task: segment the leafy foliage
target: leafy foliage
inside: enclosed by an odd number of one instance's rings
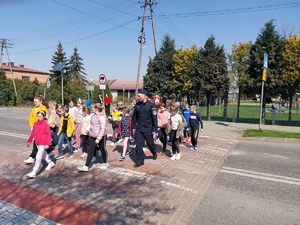
[[[224,48],[223,46],[220,46],[215,43],[215,39],[212,35],[206,42],[203,48],[200,48],[195,70],[194,82],[197,84],[197,92],[202,93],[206,96],[207,110],[207,119],[210,120],[210,105],[211,97],[215,97],[222,96],[228,91],[228,87],[229,80],[228,76],[226,58]]]
[[[154,58],[149,60],[148,65],[147,72],[143,79],[144,83],[144,88],[148,90],[150,95],[158,94],[164,101],[169,98],[175,97],[174,88],[172,84],[172,76],[171,72],[173,69],[173,62],[172,58],[174,53],[176,52],[175,47],[175,40],[171,39],[169,35],[165,35],[163,40],[162,45],[158,53]]]
[[[5,106],[9,105],[8,104],[9,98],[10,97],[9,95],[9,91],[7,79],[4,71],[0,68],[0,105]]]

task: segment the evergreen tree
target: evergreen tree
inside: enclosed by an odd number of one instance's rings
[[[59,40],[59,43],[57,47],[57,50],[52,57],[52,70],[50,70],[50,79],[56,78],[58,79],[55,79],[58,84],[62,83],[61,82],[61,72],[59,71],[54,71],[53,68],[60,62],[66,62],[66,64],[63,68],[63,72],[64,70],[65,72],[63,75],[64,80],[64,84],[66,84],[67,78],[69,74],[69,68],[68,61],[65,55],[67,54],[63,51],[63,48],[61,43]]]
[[[0,105],[5,106],[9,105],[8,104],[9,99],[10,95],[10,92],[8,86],[6,75],[4,71],[0,68]]]
[[[282,74],[280,68],[280,66],[282,63],[283,39],[275,29],[274,21],[272,20],[265,24],[257,38],[254,45],[253,44],[250,51],[249,74],[249,78],[247,88],[246,90],[249,95],[253,95],[261,93],[262,78],[263,72],[264,57],[264,53],[268,53],[268,64],[267,79],[264,85],[263,111],[262,116],[262,123],[264,124],[266,101],[266,96],[270,101],[271,97],[283,94],[283,92],[281,92],[283,84]]]
[[[229,81],[227,69],[226,55],[225,54],[224,47],[220,46],[215,43],[215,38],[211,35],[206,42],[203,48],[200,48],[195,70],[194,81],[197,85],[198,89],[197,90],[199,94],[203,93],[206,97],[207,113],[207,119],[210,120],[211,118],[210,112],[211,98],[214,97],[224,96],[228,91],[229,85],[228,86]]]
[[[79,56],[77,48],[74,48],[74,52],[72,56],[70,57],[69,64],[70,68],[69,73],[69,80],[79,79],[83,81],[85,83],[87,83],[86,72],[85,74],[85,69],[83,66],[83,62],[82,64],[83,59]]]
[[[172,76],[171,72],[173,69],[173,62],[172,58],[174,53],[176,53],[175,44],[175,40],[170,37],[169,35],[165,35],[160,49],[158,53],[154,58],[149,60],[148,65],[147,72],[143,79],[144,83],[144,88],[148,90],[151,95],[157,94],[163,99],[164,103],[167,99],[176,97],[176,93],[174,92],[174,88],[172,84]]]

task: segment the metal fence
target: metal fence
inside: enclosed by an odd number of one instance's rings
[[[224,121],[229,122],[244,123],[259,124],[260,118],[260,108],[237,108],[229,107],[225,108],[222,106],[211,106],[210,110],[211,112],[211,121]],[[275,109],[265,109],[265,117],[264,124],[267,125],[292,126],[300,126],[300,110],[291,110],[279,111]],[[198,111],[201,115],[203,120],[207,120],[207,107],[199,107]],[[226,113],[224,116],[224,108]]]

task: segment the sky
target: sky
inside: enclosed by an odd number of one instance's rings
[[[130,79],[134,80],[137,78],[140,49],[138,38],[141,34],[141,30],[144,0],[93,0],[0,0],[0,39],[7,39],[10,62],[14,62],[16,66],[23,65],[27,68],[48,72],[52,69],[52,58],[60,40],[68,60],[76,48],[77,48],[87,74],[87,78],[97,80],[100,74],[105,74],[108,79]],[[287,32],[300,35],[300,0],[254,0],[250,1],[220,0],[201,1],[197,0],[153,0],[153,11],[156,34],[157,48],[160,48],[164,35],[168,34],[175,41],[176,49],[181,47],[188,48],[195,44],[200,49],[208,38],[213,35],[217,44],[224,46],[226,52],[230,53],[233,44],[240,42],[250,41],[254,43],[264,24],[273,19],[277,29],[280,34]],[[141,78],[146,74],[149,58],[154,58],[155,54],[154,41],[150,16],[150,7],[147,6],[147,18],[145,22],[145,44],[142,49]],[[3,63],[9,62],[5,49],[2,58]]]

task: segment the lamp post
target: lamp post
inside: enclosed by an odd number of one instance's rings
[[[125,88],[125,84],[122,84],[123,92],[123,105],[124,103],[124,96]]]
[[[63,69],[66,64],[66,62],[59,62],[53,69],[53,71],[60,71],[61,76],[62,96],[62,105],[64,105],[64,100],[63,85]]]

